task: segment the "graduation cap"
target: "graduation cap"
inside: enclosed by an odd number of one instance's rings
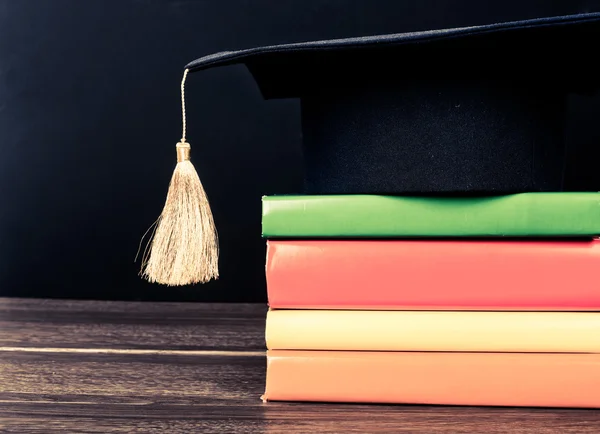
[[[186,140],[184,86],[188,73],[225,65],[244,63],[255,79],[264,98],[300,98],[301,105],[306,194],[335,194],[488,195],[562,190],[565,155],[564,133],[566,98],[570,92],[592,92],[598,87],[600,32],[600,12],[460,28],[288,44],[217,53],[197,59],[186,66],[182,82],[183,136],[177,147],[177,163],[165,204],[143,262],[142,274],[148,280],[173,286],[202,282],[218,277],[218,246],[217,235],[206,195],[190,159],[190,146]]]

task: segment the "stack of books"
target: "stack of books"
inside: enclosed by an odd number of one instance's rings
[[[267,315],[266,336],[268,362],[265,400],[380,403],[567,407],[600,407],[600,312],[600,271],[600,241],[593,237],[600,233],[600,193],[526,193],[491,197],[407,197],[370,195],[278,196],[263,198],[263,236],[268,239],[266,274],[270,310]]]

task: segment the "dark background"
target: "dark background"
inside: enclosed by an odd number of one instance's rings
[[[221,240],[220,280],[201,286],[171,288],[150,284],[138,278],[139,263],[133,262],[142,235],[160,213],[175,162],[174,144],[180,139],[179,84],[184,65],[195,58],[218,51],[289,42],[443,28],[600,10],[600,1],[484,1],[388,0],[0,0],[0,296],[29,296],[110,299],[224,301],[265,301],[264,262],[265,244],[260,235],[261,195],[298,192],[303,184],[299,107],[296,100],[263,101],[251,76],[243,66],[225,67],[191,75],[187,87],[189,122],[188,137],[194,149],[194,161],[209,196]],[[574,98],[569,112],[569,141],[580,170],[570,175],[572,188],[590,177],[597,177],[599,99]]]

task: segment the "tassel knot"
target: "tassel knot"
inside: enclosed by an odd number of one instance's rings
[[[190,153],[191,147],[189,143],[185,142],[185,139],[182,139],[182,141],[178,143],[177,143],[176,147],[177,151],[177,162],[179,163],[190,160]]]

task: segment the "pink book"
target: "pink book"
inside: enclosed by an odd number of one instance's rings
[[[310,240],[284,241],[268,240],[266,272],[269,304],[272,309],[283,309],[446,310],[506,310],[589,311],[600,310],[600,240],[554,241],[528,240],[511,241],[453,240]]]

